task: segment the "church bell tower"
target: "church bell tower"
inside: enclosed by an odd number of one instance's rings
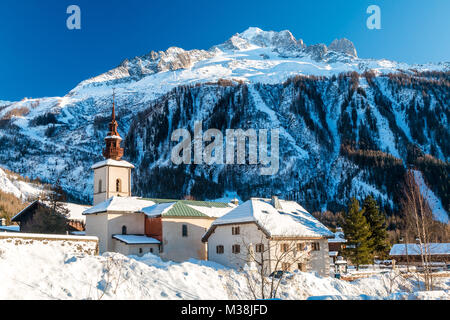
[[[124,152],[123,148],[120,146],[122,139],[117,131],[118,125],[115,116],[115,96],[113,92],[113,100],[111,121],[109,124],[109,130],[105,139],[105,146],[102,153],[105,159],[106,160],[96,163],[91,167],[94,171],[94,193],[93,197],[94,201],[94,206],[114,196],[125,197],[131,197],[131,170],[135,167],[125,160],[121,160]]]

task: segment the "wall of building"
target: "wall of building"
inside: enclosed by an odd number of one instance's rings
[[[289,271],[299,270],[298,263],[302,263],[306,269],[305,271],[316,271],[322,276],[329,276],[329,270],[328,243],[327,239],[303,239],[299,238],[294,240],[268,240],[263,232],[259,230],[257,225],[253,223],[242,224],[218,226],[208,239],[208,259],[233,268],[240,269],[244,268],[245,264],[251,261],[251,257],[258,257],[261,255],[256,252],[256,244],[263,243],[265,248],[263,259],[270,262],[270,271],[282,270],[282,265],[276,265],[276,261],[291,263]],[[318,242],[320,251],[311,251],[308,260],[300,258],[300,253],[294,250],[288,254],[282,254],[280,246],[284,243],[288,244],[289,248],[293,248],[298,243],[302,243],[311,247],[311,242]],[[240,226],[240,235],[232,235],[232,226]],[[232,246],[236,244],[240,246],[240,254],[232,253]],[[224,254],[218,254],[216,247],[220,245],[224,246]],[[253,250],[253,254],[249,254],[248,249]],[[283,256],[283,259],[277,258]]]
[[[127,226],[127,234],[144,234],[145,223],[144,222],[144,215],[140,213],[115,213],[105,213],[86,215],[86,236],[97,236],[99,239],[99,244],[100,254],[109,251],[114,251],[114,248],[112,236],[115,234],[122,234],[122,227]]]
[[[100,253],[106,252],[107,250],[108,231],[107,214],[103,213],[104,214],[90,215],[86,215],[86,231],[85,229],[86,236],[94,236],[98,237],[99,241],[99,249]]]
[[[162,241],[162,232],[163,234],[162,227],[162,218],[160,217],[151,218],[146,216],[145,219],[145,234],[146,236],[154,238],[160,241]]]
[[[96,237],[74,236],[62,235],[38,234],[26,233],[0,233],[0,246],[3,244],[13,244],[16,246],[23,246],[39,244],[46,245],[60,246],[65,253],[85,254],[94,255],[98,254],[99,250],[99,239]]]
[[[118,252],[125,255],[130,255],[143,256],[143,255],[148,253],[152,253],[156,255],[159,255],[159,244],[126,244],[116,239],[113,239],[114,252]],[[140,252],[140,249],[142,249],[142,252]]]
[[[257,225],[253,223],[242,224],[218,226],[208,239],[208,260],[214,261],[229,267],[239,269],[243,268],[247,261],[248,255],[245,249],[247,247],[251,244],[253,245],[259,243],[264,242],[267,247],[268,244],[267,240],[263,232],[258,229]],[[232,246],[236,244],[241,246],[241,254],[236,254],[232,253]],[[232,235],[232,226],[240,226],[240,235]],[[220,245],[224,246],[224,254],[217,254],[216,247]]]
[[[183,261],[193,258],[201,260],[207,260],[207,245],[200,240],[215,219],[209,218],[179,217],[180,218],[169,218],[163,217],[162,222],[163,236],[161,257],[166,260]],[[188,235],[187,237],[182,237],[182,225],[187,225]]]
[[[94,179],[93,194],[94,206],[108,199],[107,194],[107,168],[105,165],[104,167],[98,168],[94,170]],[[102,188],[103,189],[99,190],[99,183],[100,179],[102,182]]]
[[[94,170],[94,206],[108,199],[113,196],[120,196],[124,197],[131,196],[131,183],[130,179],[131,169],[126,167],[104,166]],[[121,180],[121,192],[116,192],[116,182],[117,178]],[[102,182],[102,191],[99,190],[99,183],[100,179]]]
[[[122,227],[126,226],[127,230],[127,234],[134,234],[143,235],[145,231],[145,215],[141,213],[108,213],[107,216],[108,222],[107,220],[108,227],[107,234],[108,232],[107,247],[107,251],[114,251],[113,240],[112,236],[115,234],[122,234]]]
[[[113,196],[120,196],[124,197],[131,196],[130,187],[130,168],[108,166],[109,171],[108,176],[109,183],[108,194],[109,198]],[[116,179],[121,179],[121,192],[116,192]]]
[[[328,239],[320,239],[318,240],[312,240],[309,242],[318,242],[320,246],[320,251],[311,251],[310,261],[308,265],[308,271],[313,271],[318,272],[320,276],[330,276],[330,262],[328,246]]]

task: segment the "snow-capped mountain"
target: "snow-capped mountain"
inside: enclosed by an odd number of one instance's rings
[[[101,158],[101,150],[111,110],[113,87],[115,91],[120,134],[125,137],[126,157],[137,165],[134,176],[134,192],[141,195],[178,196],[189,193],[208,198],[220,198],[227,192],[236,192],[242,198],[278,193],[285,195],[296,190],[301,201],[309,203],[309,210],[340,207],[348,196],[372,192],[388,207],[395,207],[396,200],[392,183],[384,181],[361,158],[360,150],[372,150],[392,165],[385,173],[386,179],[397,170],[424,158],[423,153],[431,154],[438,167],[446,172],[449,155],[449,63],[414,65],[391,61],[359,58],[352,42],[346,39],[336,39],[330,45],[320,44],[307,45],[288,31],[273,32],[250,28],[207,50],[185,50],[175,47],[125,60],[119,66],[100,75],[82,82],[65,96],[24,100],[0,105],[0,163],[14,171],[51,182],[59,178],[68,192],[83,199],[91,199],[92,175],[89,166]],[[215,128],[268,128],[279,127],[281,131],[280,170],[276,177],[262,179],[252,167],[220,167],[192,166],[175,168],[170,163],[170,132],[179,127],[193,128],[194,120],[203,120],[205,124]],[[436,181],[428,181],[430,187],[441,199],[448,213],[448,200]],[[425,181],[436,175],[424,170]],[[210,187],[208,193],[201,189],[201,184]]]

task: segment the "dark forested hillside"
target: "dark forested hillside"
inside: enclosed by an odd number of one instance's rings
[[[450,211],[448,198],[450,134],[448,124],[450,116],[450,72],[433,72],[409,74],[400,73],[378,76],[369,72],[362,74],[354,72],[331,77],[298,76],[280,84],[259,84],[225,83],[178,87],[159,99],[133,119],[125,142],[127,157],[137,165],[134,174],[134,191],[140,195],[164,197],[181,197],[188,194],[198,198],[219,198],[227,191],[236,191],[241,197],[278,195],[297,198],[310,210],[340,210],[352,195],[362,196],[371,193],[389,213],[397,209],[399,188],[407,168],[420,170],[429,187],[441,200],[445,210]],[[203,121],[203,131],[215,127],[224,133],[227,128],[280,129],[280,170],[275,176],[261,176],[256,165],[172,165],[169,154],[176,143],[170,141],[171,132],[178,128],[184,128],[193,133],[194,121]]]

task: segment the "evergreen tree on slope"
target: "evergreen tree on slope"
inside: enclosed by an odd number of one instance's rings
[[[369,195],[364,201],[363,205],[363,209],[364,215],[367,221],[370,226],[371,235],[370,237],[372,253],[375,254],[375,253],[381,258],[385,258],[387,254],[389,247],[387,240],[386,219],[384,214],[380,211],[376,201],[373,197]]]
[[[347,242],[344,251],[344,255],[359,269],[360,264],[368,264],[373,262],[372,246],[370,237],[371,235],[370,226],[364,216],[364,210],[360,208],[359,202],[356,198],[352,198],[351,203],[350,201],[348,212],[346,212],[344,218],[343,229]]]

